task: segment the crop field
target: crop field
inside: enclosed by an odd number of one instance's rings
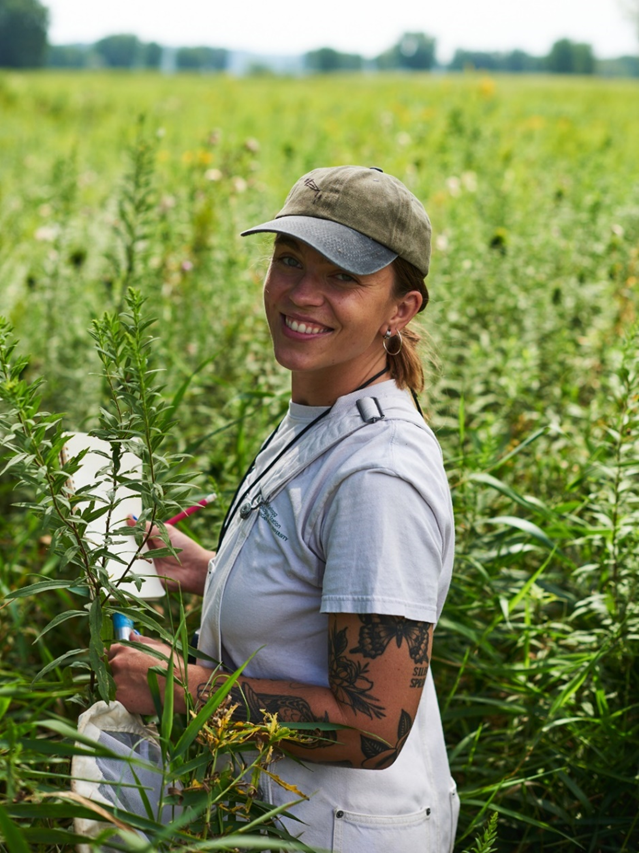
[[[4,425],[0,485],[0,851],[66,851],[75,842],[69,819],[87,806],[55,796],[69,787],[70,726],[97,695],[95,631],[107,642],[108,630],[78,591],[77,559],[55,548],[58,527],[36,477],[21,475],[33,461],[33,446],[17,453],[10,421],[18,383],[43,377],[41,411],[63,413],[62,428],[85,431],[103,425],[110,392],[93,320],[132,311],[129,287],[140,293],[152,340],[145,357],[170,416],[161,421],[168,496],[174,473],[193,483],[197,498],[215,489],[220,499],[184,527],[212,548],[228,499],[263,437],[287,407],[288,375],[274,364],[261,307],[261,284],[269,253],[269,238],[243,241],[238,232],[275,214],[295,179],[314,166],[348,163],[378,166],[402,179],[424,203],[435,228],[424,358],[430,375],[423,403],[444,451],[455,507],[458,543],[455,575],[444,614],[436,630],[432,663],[451,761],[462,804],[456,852],[492,849],[481,837],[495,813],[498,853],[636,853],[639,849],[639,248],[639,86],[636,82],[535,77],[357,75],[300,79],[41,73],[0,75],[0,311],[19,342],[12,358],[30,358],[10,377],[0,357],[0,423]],[[183,615],[190,631],[198,623],[198,605],[186,598],[164,602],[150,615],[162,626]],[[240,844],[214,847],[159,837],[153,850],[234,849]]]

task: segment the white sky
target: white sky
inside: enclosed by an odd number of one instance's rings
[[[437,37],[439,61],[447,61],[457,47],[482,50],[507,50],[519,47],[535,55],[546,54],[554,41],[563,37],[592,44],[597,57],[604,58],[639,52],[636,30],[620,11],[623,0],[435,0],[379,0],[376,5],[360,0],[251,0],[42,0],[51,12],[50,40],[54,43],[92,42],[106,35],[128,32],[137,34],[142,40],[177,46],[208,45],[268,54],[293,55],[324,46],[372,57],[396,42],[404,31],[422,31]]]

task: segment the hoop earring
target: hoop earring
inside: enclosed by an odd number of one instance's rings
[[[397,330],[394,336],[389,328],[383,336],[383,346],[386,352],[390,356],[397,356],[402,350],[403,344],[403,340],[401,334],[399,330]],[[399,340],[399,346],[395,351],[391,352],[388,348],[387,343],[392,337],[397,337]]]

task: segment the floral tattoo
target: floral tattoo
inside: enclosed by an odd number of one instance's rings
[[[360,664],[344,654],[348,645],[346,627],[339,631],[333,625],[329,633],[329,681],[333,692],[338,702],[351,708],[355,713],[363,713],[371,719],[385,717],[385,710],[377,698],[371,694],[373,683],[367,675],[369,667],[368,663]]]

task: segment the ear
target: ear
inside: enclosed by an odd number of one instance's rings
[[[392,315],[381,331],[382,335],[389,326],[393,330],[401,331],[413,318],[418,312],[421,307],[423,301],[423,297],[419,291],[410,291],[404,295],[400,301],[395,305],[395,309]]]

